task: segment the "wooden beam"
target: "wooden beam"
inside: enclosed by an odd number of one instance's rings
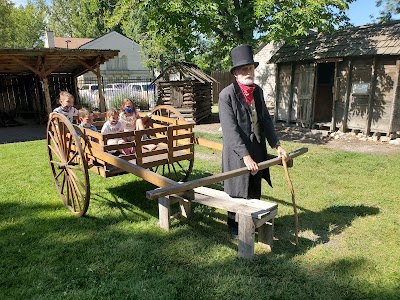
[[[202,186],[206,186],[234,177],[246,174],[248,173],[247,167],[241,168],[203,178],[179,184],[179,185],[148,191],[146,193],[146,197],[151,200],[168,195],[180,193],[194,188]],[[260,171],[267,168],[281,163],[281,158],[276,158],[269,160],[265,161],[258,164],[259,170]],[[296,157],[307,152],[309,150],[306,148],[301,148],[292,152],[288,154],[292,158]]]
[[[45,97],[46,109],[48,114],[50,114],[52,111],[52,109],[50,95],[48,83],[48,79],[46,78],[41,78],[42,86],[44,93]]]
[[[43,77],[47,77],[49,75],[59,67],[67,58],[66,56],[64,57],[58,62],[56,62],[58,63],[47,70],[43,69],[42,73],[43,72],[44,72]]]
[[[336,103],[339,99],[339,91],[340,87],[339,82],[339,65],[337,61],[336,60],[335,65],[334,76],[333,97],[332,114],[330,130],[331,132],[335,131],[336,125]]]
[[[278,117],[279,100],[279,96],[280,88],[279,90],[280,84],[280,78],[279,74],[281,67],[280,69],[280,64],[277,64],[276,68],[275,69],[276,73],[275,74],[275,98],[274,117],[274,123],[277,123]]]
[[[173,185],[179,185],[178,183],[168,178],[163,176],[144,168],[139,166],[140,165],[133,164],[123,159],[103,151],[102,149],[91,148],[92,154],[95,157],[101,160],[121,169],[129,173],[131,173],[159,187],[165,187]]]
[[[101,76],[100,71],[100,67],[98,63],[96,66],[96,74],[98,86],[98,96],[99,106],[100,112],[104,112],[106,111],[105,100],[103,92],[103,88]]]
[[[387,133],[387,137],[388,136],[394,131],[393,125],[396,111],[398,110],[399,102],[399,86],[400,74],[399,76],[400,70],[400,61],[398,58],[396,61],[396,72],[395,76],[393,89],[394,91],[393,95],[392,104],[389,122]]]
[[[370,134],[372,121],[373,111],[373,107],[375,96],[376,84],[377,74],[377,70],[376,66],[377,60],[376,55],[373,59],[371,74],[371,86],[370,93],[368,99],[367,117],[366,126],[365,132],[367,136]]]
[[[24,67],[30,70],[40,76],[41,76],[40,70],[36,69],[23,61],[18,58],[14,57],[16,56],[11,56],[12,59],[19,64]]]
[[[85,67],[90,71],[92,71],[97,77],[98,73],[98,70],[94,69],[93,67],[88,64],[83,60],[79,57],[76,59]],[[97,64],[96,65],[97,67]]]
[[[288,104],[287,122],[287,124],[290,124],[291,120],[292,108],[293,103],[294,87],[294,81],[295,67],[292,62],[291,67],[291,72],[290,89],[290,94]],[[297,104],[299,104],[298,102]]]
[[[344,132],[347,130],[347,120],[349,111],[349,106],[351,91],[351,81],[352,73],[353,63],[351,59],[349,59],[348,64],[348,69],[346,83],[345,103],[342,122],[341,131]]]

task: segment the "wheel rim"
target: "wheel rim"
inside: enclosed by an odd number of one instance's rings
[[[192,159],[185,159],[180,161],[172,163],[165,164],[149,169],[163,176],[171,179],[175,181],[180,182],[187,181],[192,171],[194,160]],[[181,120],[186,120],[181,113],[173,107],[168,105],[159,105],[154,108],[151,112],[152,114],[165,117]]]
[[[87,211],[89,205],[90,193],[90,187],[87,162],[85,158],[83,149],[78,136],[73,126],[65,116],[58,114],[52,114],[49,120],[47,128],[47,146],[50,164],[56,188],[65,206],[74,214],[78,216],[83,216]]]

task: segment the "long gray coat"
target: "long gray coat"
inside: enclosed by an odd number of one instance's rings
[[[262,89],[257,85],[254,91],[254,101],[260,126],[260,130],[261,140],[260,144],[252,142],[250,137],[252,133],[251,126],[251,114],[250,109],[240,88],[236,81],[223,89],[219,96],[219,114],[223,136],[222,171],[224,172],[244,167],[243,157],[250,154],[254,160],[258,163],[266,160],[267,156],[266,139],[271,147],[275,147],[279,141],[275,131],[274,126],[265,104]],[[250,173],[242,176],[238,176],[224,181],[224,191],[232,197],[244,198],[248,198]],[[255,175],[259,177],[260,187],[262,176],[272,187],[270,179],[269,169],[265,169]],[[261,147],[255,150],[254,147]]]

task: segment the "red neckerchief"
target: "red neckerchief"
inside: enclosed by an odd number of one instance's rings
[[[254,90],[256,86],[254,83],[251,85],[245,85],[237,81],[238,84],[245,98],[247,104],[250,105],[251,105],[254,99]]]

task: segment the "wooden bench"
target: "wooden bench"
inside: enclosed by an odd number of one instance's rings
[[[159,198],[159,215],[160,227],[166,230],[170,230],[170,221],[175,218],[182,216],[188,218],[190,214],[191,201],[197,203],[211,207],[221,209],[228,211],[235,212],[237,220],[239,224],[238,241],[238,256],[244,258],[254,258],[255,235],[256,227],[258,230],[258,242],[264,246],[272,250],[274,218],[277,214],[277,204],[255,199],[248,199],[232,198],[224,192],[205,187],[193,188],[192,201],[180,196],[174,195]],[[180,210],[176,215],[171,215],[171,205],[178,202],[180,206]]]

